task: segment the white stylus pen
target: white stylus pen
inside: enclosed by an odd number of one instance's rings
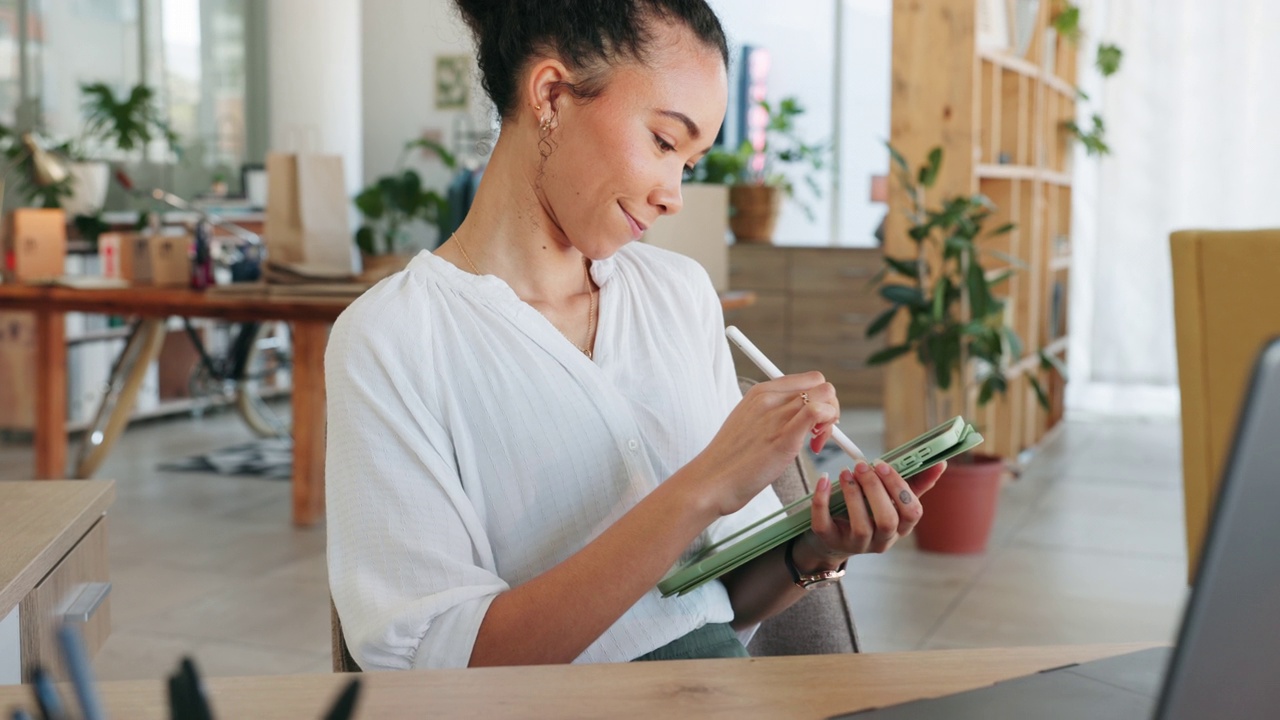
[[[727,337],[763,372],[771,379],[776,379],[783,376],[782,371],[774,364],[735,326],[727,326],[726,331]],[[832,438],[846,453],[856,461],[869,462],[865,455],[851,439],[837,426],[832,425]]]

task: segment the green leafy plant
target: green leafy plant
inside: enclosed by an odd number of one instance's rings
[[[1110,154],[1111,149],[1105,140],[1105,123],[1099,114],[1093,113],[1091,117],[1092,128],[1088,129],[1081,128],[1075,121],[1067,121],[1062,124],[1063,128],[1074,135],[1085,146],[1087,154],[1091,156],[1101,156]],[[1052,25],[1058,34],[1074,44],[1078,44],[1083,37],[1080,8],[1075,3],[1058,0],[1052,20]],[[1104,78],[1110,77],[1119,71],[1123,56],[1123,50],[1115,44],[1100,43],[1096,49],[1095,64]],[[1077,96],[1084,101],[1089,101],[1089,96],[1077,88]]]
[[[1110,77],[1119,71],[1123,55],[1123,50],[1114,44],[1102,43],[1097,48],[1095,63],[1103,77]]]
[[[1078,42],[1082,35],[1080,24],[1080,8],[1073,3],[1065,2],[1059,2],[1052,20],[1052,25],[1058,34],[1074,43]]]
[[[1102,117],[1096,113],[1091,116],[1092,127],[1087,130],[1082,128],[1073,120],[1063,122],[1064,127],[1075,135],[1085,147],[1087,154],[1101,156],[1109,154],[1111,150],[1105,139],[1106,128]]]
[[[825,143],[811,144],[801,138],[796,126],[796,120],[806,112],[796,97],[786,97],[775,105],[767,101],[760,102],[768,117],[765,131],[765,143],[761,153],[764,161],[753,164],[756,152],[750,141],[745,139],[735,150],[722,147],[713,148],[694,170],[692,181],[697,182],[732,185],[737,184],[770,185],[781,188],[787,197],[796,202],[810,219],[814,218],[813,209],[806,203],[797,199],[794,184],[782,169],[793,165],[804,170],[803,181],[815,196],[822,197],[822,188],[818,181],[819,173],[825,169],[830,149]]]
[[[116,148],[126,153],[144,149],[155,139],[165,140],[170,149],[177,153],[179,138],[170,128],[158,108],[154,90],[145,85],[135,85],[124,98],[117,99],[111,87],[101,82],[81,85],[83,100],[82,108],[87,121],[80,141],[81,147],[70,144],[64,148],[74,155],[83,153],[82,146],[93,143]]]
[[[926,405],[930,427],[942,420],[940,394],[959,388],[966,418],[974,415],[970,390],[976,387],[976,405],[980,408],[1009,389],[1009,365],[1023,357],[1023,342],[1006,321],[1006,301],[995,294],[996,289],[1013,275],[1021,264],[1014,258],[984,247],[981,241],[1011,232],[1015,226],[1009,223],[988,232],[986,225],[996,207],[982,194],[944,198],[939,206],[929,207],[925,193],[937,182],[943,158],[942,148],[933,148],[924,164],[913,173],[904,157],[893,147],[889,147],[895,170],[910,200],[908,236],[917,249],[913,257],[886,257],[879,293],[891,305],[867,328],[867,337],[881,336],[900,315],[907,319],[906,335],[901,343],[879,350],[867,359],[868,365],[883,365],[910,354],[925,368],[927,381]],[[1004,260],[1010,267],[992,272],[982,265],[985,256],[995,256]],[[1035,378],[1030,378],[1043,405],[1048,406],[1048,398]]]
[[[449,213],[450,207],[447,198],[434,190],[424,188],[421,176],[417,171],[403,167],[413,150],[424,149],[434,153],[451,171],[457,167],[457,159],[439,143],[423,138],[408,141],[403,148],[392,173],[380,177],[358,194],[354,200],[365,221],[356,233],[355,241],[363,253],[370,255],[393,253],[403,245],[409,228],[416,222],[422,222],[439,229]]]

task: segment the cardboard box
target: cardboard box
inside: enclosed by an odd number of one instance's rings
[[[134,252],[136,236],[134,233],[116,232],[100,234],[98,244],[98,253],[100,261],[101,274],[104,278],[117,279],[122,279],[130,282],[134,282],[135,268]]]
[[[45,280],[63,276],[67,247],[67,229],[64,211],[57,209],[18,208],[5,215],[0,255],[3,259],[3,276],[6,281],[26,281]]]
[[[192,237],[185,234],[163,234],[155,235],[143,234],[134,236],[133,249],[133,275],[132,282],[136,285],[145,285],[175,287],[186,287],[190,285]]]

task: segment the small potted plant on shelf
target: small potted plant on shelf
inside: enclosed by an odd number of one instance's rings
[[[794,183],[782,170],[787,166],[798,166],[804,169],[804,183],[819,197],[823,194],[815,174],[825,168],[828,146],[808,144],[799,137],[795,122],[805,111],[796,98],[788,97],[775,104],[761,100],[760,107],[767,116],[764,132],[758,137],[746,139],[734,150],[721,147],[713,148],[695,170],[692,180],[696,182],[722,184],[730,186],[730,228],[739,242],[768,243],[772,241],[784,196],[795,200],[808,217],[813,218],[813,211],[807,204],[797,198]]]
[[[127,159],[143,152],[153,141],[163,140],[170,151],[177,152],[178,136],[170,128],[157,105],[155,91],[147,85],[140,84],[132,87],[127,94],[118,98],[109,85],[100,82],[81,85],[85,125],[80,137],[56,149],[69,158],[68,168],[71,176],[72,194],[61,203],[69,216],[94,216],[100,212],[105,202],[110,178],[108,161]]]
[[[439,143],[424,137],[408,141],[404,146],[392,172],[378,178],[355,197],[354,202],[365,221],[355,234],[355,242],[363,254],[366,271],[381,274],[389,274],[404,266],[410,258],[400,252],[408,241],[410,228],[418,222],[440,229],[449,216],[450,205],[447,198],[435,190],[424,188],[421,175],[415,170],[404,166],[413,150],[424,150],[434,155],[452,172],[458,167],[457,159]]]
[[[925,164],[913,174],[902,155],[890,147],[895,170],[910,199],[908,234],[917,251],[913,257],[884,256],[886,267],[879,294],[891,305],[867,328],[868,337],[880,335],[900,316],[906,319],[906,332],[901,342],[876,352],[867,361],[869,365],[882,365],[910,355],[925,369],[924,399],[928,427],[934,427],[957,413],[972,421],[976,410],[1008,390],[1010,365],[1023,357],[1023,342],[1006,321],[1006,302],[994,293],[1017,269],[1016,259],[1006,257],[1011,267],[991,272],[982,263],[993,252],[983,247],[982,241],[1014,230],[1013,223],[988,231],[985,226],[995,207],[982,195],[948,197],[937,207],[926,206],[926,192],[935,184],[943,158],[941,148],[932,149]],[[1006,468],[1003,458],[972,452],[955,458],[928,498],[929,509],[915,531],[920,549],[941,552],[972,553],[984,551],[993,525],[999,490]],[[1048,407],[1048,396],[1034,375],[1028,377],[1042,406]],[[1041,366],[1061,369],[1057,359],[1041,353]]]

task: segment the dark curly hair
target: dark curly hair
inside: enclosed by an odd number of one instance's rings
[[[483,87],[505,120],[515,111],[518,77],[530,59],[542,53],[552,53],[583,79],[565,87],[578,100],[588,100],[601,94],[607,68],[627,59],[645,62],[655,20],[684,24],[700,41],[719,52],[727,67],[728,49],[725,34],[717,16],[704,0],[454,0],[463,18],[475,36]]]

